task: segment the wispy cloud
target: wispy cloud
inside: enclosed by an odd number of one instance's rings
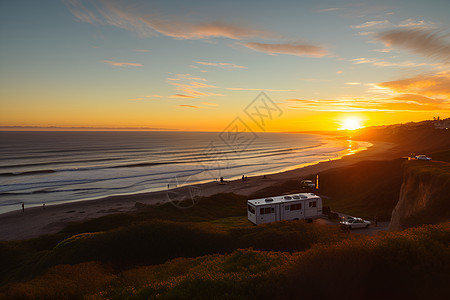
[[[162,98],[162,96],[157,94],[153,94],[155,95],[148,95],[141,97],[134,98],[130,99],[127,100],[131,101],[139,101],[147,99],[156,98]]]
[[[65,1],[67,6],[74,16],[80,21],[91,23],[107,24],[133,31],[143,36],[151,36],[158,34],[172,37],[178,39],[206,39],[216,37],[223,37],[237,40],[256,37],[261,38],[271,38],[278,37],[281,35],[266,30],[247,25],[232,23],[216,20],[206,21],[202,21],[183,19],[178,16],[163,15],[158,13],[155,9],[141,5],[139,6],[113,0],[105,1],[93,1],[89,7],[80,0]]]
[[[189,105],[178,105],[179,107],[190,108],[201,108],[199,106]]]
[[[172,74],[176,77],[168,78],[168,83],[175,87],[176,90],[182,92],[171,96],[171,98],[196,98],[210,96],[224,96],[224,95],[208,91],[208,89],[213,89],[218,87],[216,86],[205,83],[206,79],[202,78],[193,77],[192,75],[188,74]],[[202,82],[196,80],[198,80],[204,81]]]
[[[256,51],[263,52],[271,54],[286,54],[299,56],[316,57],[321,57],[327,55],[327,51],[324,47],[306,44],[274,44],[254,42],[242,43],[246,48],[247,47]]]
[[[348,97],[342,97],[335,99],[319,99],[315,100],[295,99],[289,99],[285,100],[285,104],[290,108],[314,111],[329,112],[394,112],[398,111],[425,112],[431,112],[448,111],[448,108],[445,102],[439,101],[432,99],[420,98],[414,96],[410,97],[406,96],[404,97],[400,96],[398,97],[386,98],[360,97],[356,98]]]
[[[428,21],[410,18],[405,20],[404,20],[397,25],[397,27],[410,28],[419,27],[423,29],[426,28],[436,28],[436,23]]]
[[[171,74],[175,77],[169,78],[167,79],[170,80],[175,81],[184,80],[205,81],[209,81],[205,78],[201,77],[194,77],[193,75],[189,74],[178,74],[168,73]]]
[[[198,61],[195,63],[208,66],[213,66],[222,68],[227,69],[237,68],[240,69],[247,68],[247,67],[239,65],[238,65],[231,63],[220,63],[206,62],[202,62]]]
[[[359,85],[362,83],[358,82],[347,82],[344,84],[349,85]]]
[[[423,104],[441,104],[447,102],[443,99],[436,98],[434,99],[429,97],[421,96],[423,95],[411,94],[403,94],[392,98],[395,100],[399,100],[411,102],[411,101]]]
[[[402,48],[423,56],[436,59],[445,62],[450,62],[450,44],[447,40],[449,35],[440,35],[436,32],[428,30],[412,29],[397,29],[380,33],[375,37],[380,41],[384,42],[387,47],[397,47]]]
[[[354,28],[360,29],[365,28],[374,28],[372,27],[379,28],[388,27],[392,24],[387,20],[381,20],[379,21],[370,21],[363,23],[359,25],[352,25],[349,27]]]
[[[98,23],[102,22],[100,20],[95,13],[86,7],[81,1],[77,0],[63,0],[63,2],[74,16],[77,20],[84,22],[91,23]]]
[[[318,10],[318,12],[327,12],[340,10],[343,8],[330,7],[332,8],[327,8]]]
[[[209,102],[202,102],[202,104],[209,106],[218,106],[218,104]]]
[[[180,94],[176,94],[169,97],[172,98],[199,98],[199,97],[191,95]]]
[[[129,66],[140,67],[144,65],[137,63],[119,62],[111,61],[107,60],[100,61],[102,62],[114,66],[116,66],[123,67]]]
[[[435,66],[438,64],[423,63],[419,63],[411,61],[393,62],[387,61],[382,59],[372,58],[358,58],[350,60],[355,64],[370,64],[374,66],[381,67],[409,67],[430,66]]]
[[[387,88],[397,93],[408,94],[413,94],[423,96],[448,97],[446,98],[450,99],[450,72],[444,72],[430,75],[421,75],[404,79],[380,83],[377,85],[383,88]]]
[[[354,62],[352,63],[357,64],[361,64],[372,63],[376,61],[376,59],[370,58],[356,58],[351,60]]]
[[[395,112],[399,111],[422,112],[450,112],[450,72],[442,72],[435,74],[427,74],[399,80],[365,85],[370,87],[369,93],[357,96],[343,96],[332,99],[288,99],[283,102],[290,108],[316,111],[331,111],[335,112],[356,111],[364,111]],[[346,84],[354,85],[353,81]]]

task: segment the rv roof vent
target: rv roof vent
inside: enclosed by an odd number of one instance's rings
[[[267,202],[271,202],[274,200],[271,198],[266,198],[265,201]]]
[[[306,199],[308,197],[304,195],[300,195],[301,200],[302,199]]]
[[[290,196],[284,196],[284,199],[286,200],[290,200],[293,198]]]
[[[297,195],[295,195],[294,194],[293,199],[299,199],[301,198]]]

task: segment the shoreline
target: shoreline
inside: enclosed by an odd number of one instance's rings
[[[144,192],[122,195],[113,195],[91,200],[85,200],[44,206],[25,208],[25,212],[17,210],[0,214],[0,241],[11,240],[19,240],[37,237],[41,235],[57,233],[70,223],[83,221],[111,214],[133,212],[139,211],[139,203],[145,205],[158,205],[178,200],[169,195],[184,194],[191,192],[185,188],[195,186],[200,195],[206,197],[221,193],[233,193],[248,196],[262,189],[293,179],[299,179],[303,176],[312,175],[329,169],[342,167],[366,160],[387,160],[397,158],[401,151],[392,151],[395,145],[389,142],[372,142],[371,147],[351,155],[346,155],[334,160],[324,161],[285,171],[266,175],[265,179],[261,176],[249,176],[247,182],[240,179],[227,181],[225,185],[215,181],[207,183],[188,185],[162,191]]]
[[[373,146],[371,142],[359,140],[352,140],[347,137],[338,135],[331,137],[325,137],[325,144],[335,146],[336,141],[343,143],[347,142],[349,145],[340,145],[342,149],[336,152],[322,153],[313,160],[307,161],[308,159],[301,161],[302,156],[298,157],[299,161],[294,164],[286,166],[276,166],[269,168],[258,170],[248,170],[244,172],[245,176],[251,177],[276,174],[328,161],[338,160],[346,156],[354,155]],[[99,195],[87,195],[81,198],[55,200],[50,202],[46,202],[45,195],[41,195],[41,199],[35,200],[31,204],[24,200],[25,208],[42,208],[44,204],[46,207],[71,203],[92,201],[114,196],[129,196],[137,194],[158,192],[163,191],[167,191],[166,184],[171,186],[169,187],[180,185],[179,180],[182,186],[188,185],[196,185],[214,182],[214,178],[198,178],[195,174],[187,177],[188,183],[181,178],[177,178],[178,174],[173,177],[167,179],[166,183],[158,186],[149,187],[135,191],[128,191],[114,192],[111,190]],[[13,212],[18,212],[22,210],[20,206],[22,202],[0,206],[0,216]],[[231,181],[240,179],[242,174],[229,174],[224,177],[227,181]],[[183,173],[181,177],[186,178]],[[219,178],[215,178],[216,183]],[[322,147],[317,145],[313,147]],[[219,177],[222,175],[214,175]]]

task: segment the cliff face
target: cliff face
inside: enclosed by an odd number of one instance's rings
[[[443,162],[409,161],[404,164],[404,175],[398,202],[392,213],[390,228],[392,230],[398,230],[417,225],[442,222],[450,219],[450,164]]]

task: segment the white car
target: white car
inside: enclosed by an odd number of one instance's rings
[[[348,217],[348,218],[340,222],[340,224],[350,229],[363,228],[368,228],[372,222],[364,220],[360,218],[350,217]]]
[[[428,161],[432,159],[431,158],[426,156],[427,155],[420,155],[416,156],[416,159],[419,160],[424,160]]]

